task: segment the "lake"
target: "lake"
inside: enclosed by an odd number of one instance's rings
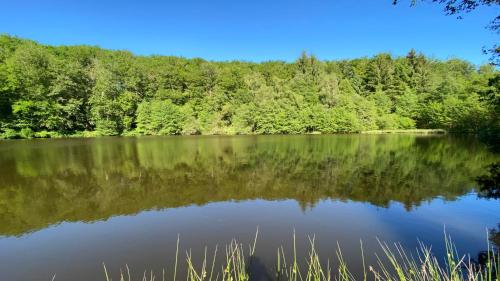
[[[179,260],[184,261],[190,248],[194,257],[202,257],[205,246],[211,254],[217,244],[222,249],[233,237],[244,244],[252,243],[258,226],[259,230],[256,248],[256,276],[263,280],[273,276],[277,248],[283,246],[286,252],[291,249],[295,230],[298,254],[304,255],[308,250],[308,237],[314,236],[320,257],[334,258],[338,242],[354,273],[361,271],[360,239],[362,240],[367,263],[376,263],[375,252],[380,252],[377,239],[389,242],[400,242],[409,249],[415,249],[420,241],[431,246],[436,254],[441,255],[444,249],[444,232],[452,236],[459,252],[475,254],[486,249],[488,229],[495,228],[500,221],[500,201],[477,197],[475,178],[485,172],[485,166],[500,159],[473,138],[439,135],[431,136],[409,135],[307,135],[302,136],[197,136],[175,137],[117,137],[86,139],[23,140],[0,142],[0,280],[51,280],[56,273],[56,280],[105,280],[102,262],[118,281],[119,269],[127,264],[137,279],[146,270],[160,271],[165,267],[170,277],[174,262],[178,234],[180,238]]]

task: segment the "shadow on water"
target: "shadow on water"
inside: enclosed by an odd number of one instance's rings
[[[252,256],[250,259],[249,264],[247,268],[247,272],[248,272],[251,280],[257,281],[261,281],[274,280],[275,276],[271,273],[268,267],[260,258],[256,256]]]

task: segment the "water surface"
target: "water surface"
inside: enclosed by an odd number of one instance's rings
[[[297,232],[298,252],[307,252],[307,235],[315,235],[320,254],[326,258],[335,256],[336,241],[340,243],[355,272],[360,270],[359,240],[363,240],[368,262],[375,262],[374,253],[378,247],[376,238],[386,241],[401,242],[410,249],[417,246],[417,239],[433,246],[437,254],[442,253],[444,227],[454,239],[460,251],[474,253],[486,249],[486,230],[500,223],[500,202],[477,197],[475,178],[483,173],[486,166],[499,159],[474,139],[448,136],[381,135],[338,135],[323,136],[150,137],[5,141],[0,142],[0,280],[50,280],[55,272],[58,280],[103,280],[102,261],[115,273],[127,263],[138,277],[144,269],[171,269],[174,260],[177,235],[181,236],[181,260],[186,250],[192,249],[195,256],[200,256],[205,246],[212,250],[236,238],[245,243],[250,243],[258,225],[260,230],[256,251],[259,276],[263,279],[272,276],[277,246],[291,246],[293,230]]]

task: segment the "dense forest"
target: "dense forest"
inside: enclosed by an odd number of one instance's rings
[[[439,60],[427,57],[411,49],[405,57],[396,57],[383,53],[370,58],[334,61],[321,61],[305,52],[294,62],[273,61],[258,63],[237,61],[219,62],[168,56],[138,56],[126,51],[112,51],[90,46],[45,46],[32,41],[5,35],[0,37],[0,136],[7,138],[51,137],[64,136],[201,134],[289,134],[312,133],[345,133],[379,129],[439,128],[457,132],[478,133],[498,137],[500,93],[500,73],[491,65],[476,66],[459,59]]]

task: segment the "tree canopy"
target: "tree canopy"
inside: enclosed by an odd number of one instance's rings
[[[90,46],[45,46],[29,40],[3,35],[0,39],[0,134],[5,138],[28,137],[48,137],[78,135],[154,135],[187,134],[261,134],[346,133],[377,129],[439,128],[463,132],[483,132],[498,137],[499,91],[500,73],[491,65],[477,67],[461,59],[437,60],[411,50],[403,57],[381,54],[368,58],[334,61],[320,61],[315,56],[304,53],[294,62],[272,61],[257,63],[238,61],[217,62],[168,56],[137,56],[125,51],[112,51]]]

